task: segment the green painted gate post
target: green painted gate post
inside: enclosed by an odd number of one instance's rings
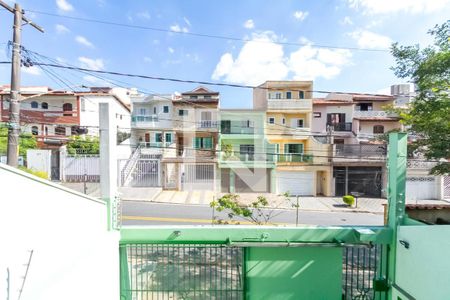
[[[397,235],[398,227],[404,223],[405,215],[405,195],[406,177],[407,155],[407,137],[406,133],[389,133],[388,161],[388,226],[392,231],[392,238],[389,245],[387,275],[387,282],[390,287],[395,282],[396,270],[396,257]],[[392,288],[388,293],[388,299],[392,299]]]
[[[126,245],[122,245],[119,247],[120,269],[120,300],[130,300],[132,299],[130,283],[130,279],[129,281],[130,276],[128,267],[128,263],[127,250]]]

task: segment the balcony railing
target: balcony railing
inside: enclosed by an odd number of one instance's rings
[[[335,144],[334,146],[335,156],[343,158],[348,157],[346,156],[353,157],[361,157],[359,158],[368,157],[385,157],[387,153],[387,146],[383,144],[379,145],[354,144]]]
[[[196,124],[198,128],[209,129],[218,128],[219,124],[219,122],[218,121],[208,120],[202,120]]]
[[[133,123],[145,123],[154,122],[158,122],[158,115],[133,115],[132,118],[131,117]]]
[[[313,155],[309,154],[301,153],[288,153],[284,154],[281,154],[277,155],[277,158],[278,162],[282,163],[287,162],[311,163],[313,159]]]
[[[375,117],[382,118],[391,118],[398,117],[398,115],[394,113],[383,111],[354,111],[353,113],[353,117],[358,118],[377,118]]]
[[[352,130],[352,123],[350,122],[343,122],[341,123],[328,123],[327,126],[331,126],[331,127],[334,131],[347,132],[351,132]]]
[[[310,99],[268,99],[267,102],[267,106],[269,110],[293,110],[291,109],[298,110],[312,110],[312,100]]]
[[[260,154],[244,153],[234,152],[232,153],[221,153],[220,157],[222,161],[232,162],[234,161],[239,162],[274,162],[274,154]]]
[[[169,142],[141,142],[140,145],[141,148],[159,148],[161,149],[169,147],[173,143]]]
[[[257,130],[254,129],[256,128],[250,127],[241,127],[237,125],[231,125],[234,127],[228,128],[222,128],[221,131],[222,134],[256,134]]]

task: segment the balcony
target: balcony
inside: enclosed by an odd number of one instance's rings
[[[334,131],[345,132],[351,132],[352,130],[352,123],[350,122],[343,122],[341,123],[328,123],[327,126],[331,126],[331,127]]]
[[[384,162],[387,154],[387,146],[383,144],[337,144],[333,145],[334,150],[333,162],[353,162],[357,161],[378,162]]]
[[[167,129],[169,128],[173,128],[173,124],[171,119],[167,118],[168,119],[162,119],[157,115],[132,115],[131,120],[131,126],[135,128],[163,128]]]
[[[219,125],[219,123],[218,121],[208,120],[201,120],[201,121],[197,123],[197,128],[204,129],[218,129]]]
[[[268,99],[267,102],[267,109],[272,111],[276,111],[278,110],[282,111],[291,110],[304,110],[308,111],[312,110],[312,99]]]
[[[277,161],[280,163],[312,163],[313,159],[313,155],[309,154],[301,153],[288,153],[284,154],[281,154],[277,155]]]
[[[354,111],[353,113],[353,117],[356,118],[395,118],[399,116],[395,113],[392,113],[384,111]]]

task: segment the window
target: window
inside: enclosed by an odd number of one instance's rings
[[[313,117],[316,118],[321,118],[321,112],[313,112]]]
[[[85,111],[86,109],[86,101],[83,97],[82,99],[81,97],[80,106],[81,111]]]
[[[32,135],[38,135],[39,133],[38,127],[36,126],[32,126],[31,131]]]
[[[48,135],[48,127],[46,125],[45,130],[45,135]]]
[[[48,103],[46,102],[42,102],[41,104],[41,108],[44,109],[48,109]]]
[[[284,118],[282,118],[282,124],[284,125],[286,123],[286,119]]]
[[[303,144],[285,144],[284,147],[284,153],[290,154],[299,153],[303,153]]]
[[[359,103],[361,104],[357,104],[355,108],[356,111],[372,111],[373,108],[372,103]]]
[[[166,133],[165,136],[165,142],[170,143],[172,143],[172,134],[170,133]]]
[[[240,156],[243,158],[247,158],[245,159],[253,161],[254,159],[255,148],[254,145],[240,145]]]
[[[210,99],[213,97],[210,95],[204,95],[204,99]]]
[[[305,92],[303,91],[299,91],[299,99],[304,99],[305,97]]]
[[[328,114],[327,115],[327,125],[333,125],[338,124],[345,123],[345,113],[330,113]]]
[[[384,132],[384,126],[382,125],[377,125],[373,126],[373,133],[376,134],[383,134]]]
[[[142,115],[146,115],[146,109],[144,108],[140,108],[139,110],[139,114]]]
[[[297,127],[299,128],[303,128],[304,126],[304,120],[302,119],[297,119],[296,122]]]
[[[169,106],[163,106],[163,113],[169,113]]]
[[[72,104],[70,103],[64,103],[63,106],[63,111],[64,111],[63,115],[66,116],[72,116],[72,109],[73,111]]]
[[[275,122],[275,118],[273,117],[269,117],[268,120],[269,124],[274,124]]]
[[[162,142],[162,133],[155,133],[155,142]]]
[[[155,107],[153,107],[153,114],[157,114],[157,108]]]
[[[212,145],[213,141],[212,137],[195,137],[193,143],[194,148],[197,149],[212,149]]]
[[[292,97],[292,93],[293,92],[290,91],[286,92],[286,97],[287,99],[291,99]]]
[[[281,99],[282,93],[280,92],[276,92],[275,95],[275,99]]]
[[[178,115],[181,116],[187,116],[188,114],[188,110],[181,109],[178,111]]]
[[[190,95],[190,99],[194,100],[199,98],[198,97],[197,95],[196,95]]]
[[[31,108],[38,108],[38,102],[34,101],[32,101],[31,104]]]
[[[57,126],[55,129],[55,135],[60,135],[65,136],[66,134],[66,128],[62,126]]]
[[[201,114],[201,120],[204,121],[211,121],[212,119],[212,112],[210,111],[202,111]]]

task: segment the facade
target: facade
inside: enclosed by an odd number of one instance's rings
[[[253,100],[254,109],[266,109],[265,131],[268,141],[275,151],[276,170],[274,180],[274,191],[278,194],[288,192],[292,195],[308,196],[319,195],[330,195],[329,181],[331,176],[330,168],[328,163],[329,147],[317,141],[311,134],[312,120],[312,99],[313,81],[268,81],[254,89]]]
[[[265,135],[265,112],[263,111],[238,109],[236,110],[225,109],[227,110],[220,110],[220,135],[219,140],[220,154],[218,160],[218,165],[220,176],[220,191],[226,193],[265,192],[275,192],[274,182],[275,154],[275,147],[269,143]]]
[[[63,145],[67,141],[70,136],[87,134],[95,136],[99,135],[99,103],[109,102],[115,113],[117,125],[129,131],[129,127],[130,109],[126,102],[111,92],[110,88],[93,88],[88,92],[72,92],[53,90],[51,88],[42,86],[43,87],[23,87],[21,91],[21,97],[22,95],[20,116],[22,132],[29,133],[36,136],[39,148],[56,149]],[[1,116],[1,121],[6,123],[9,119],[9,96],[10,91],[9,87],[4,87],[0,90]]]
[[[330,163],[333,171],[333,177],[331,185],[334,195],[341,196],[348,194],[356,194],[366,197],[378,197],[385,196],[385,188],[387,179],[385,166],[386,150],[386,144],[377,138],[392,130],[402,130],[398,117],[385,111],[384,107],[388,105],[394,105],[395,97],[387,95],[341,94],[335,94],[331,93],[325,98],[313,100],[313,131],[315,135],[319,136],[332,147]]]

